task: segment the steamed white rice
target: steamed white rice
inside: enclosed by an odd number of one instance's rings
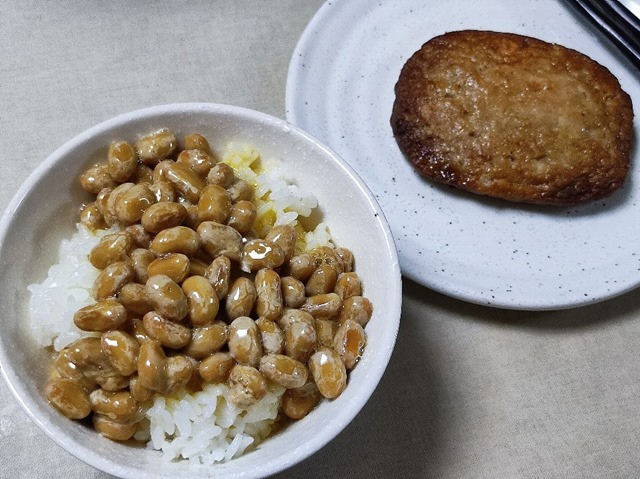
[[[136,434],[136,439],[147,441],[147,447],[161,451],[166,460],[186,459],[201,464],[223,462],[239,456],[268,436],[277,416],[284,388],[271,384],[267,396],[248,409],[237,408],[228,401],[229,387],[223,384],[212,384],[204,387],[202,391],[192,394],[185,391],[176,396],[168,397],[156,396],[145,408],[148,427]],[[79,330],[73,322],[73,315],[77,310],[94,302],[91,293],[92,285],[100,272],[88,262],[88,254],[103,236],[114,231],[110,230],[92,232],[78,223],[76,233],[60,243],[58,263],[50,267],[47,277],[42,283],[28,285],[30,296],[29,307],[32,334],[39,345],[59,351],[78,339],[92,334]],[[265,164],[252,147],[233,145],[221,160],[233,166],[238,176],[256,188],[255,202],[258,210],[256,226],[259,235],[264,236],[273,225],[292,224],[298,231],[298,249],[304,251],[320,245],[333,245],[327,224],[319,223],[313,231],[305,231],[298,219],[309,216],[318,203],[313,194],[305,193],[288,179],[277,164]]]
[[[43,347],[53,346],[57,352],[88,333],[77,328],[73,321],[74,314],[77,310],[94,302],[91,292],[91,287],[100,272],[88,262],[88,255],[93,247],[99,242],[100,238],[112,231],[106,230],[93,232],[78,223],[78,230],[68,239],[63,239],[60,245],[58,255],[58,263],[50,267],[46,278],[42,283],[29,285],[28,289],[31,294],[29,304],[32,334],[37,343]]]
[[[221,160],[234,168],[237,177],[245,181],[254,187],[255,191],[254,203],[256,204],[258,214],[255,227],[259,236],[264,237],[272,226],[290,224],[297,228],[298,238],[297,248],[301,251],[308,250],[320,245],[333,245],[328,226],[324,223],[318,224],[313,231],[305,231],[298,219],[309,217],[318,205],[318,201],[313,194],[304,191],[288,177],[282,165],[274,161],[263,160],[255,149],[247,145],[230,144]]]
[[[264,439],[270,434],[272,425],[277,417],[284,388],[271,384],[268,392],[259,402],[247,409],[239,409],[228,401],[229,387],[224,384],[211,384],[204,387],[202,391],[194,394],[185,393],[175,398],[156,397],[146,414],[150,422],[148,447],[162,451],[167,460],[181,457],[200,464],[210,465],[216,462],[223,462],[243,454],[247,448]]]

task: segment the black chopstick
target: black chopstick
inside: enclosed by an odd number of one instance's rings
[[[628,7],[618,0],[601,0],[607,4],[637,30],[636,35],[640,35],[640,18],[639,18],[627,8]]]
[[[615,0],[568,0],[579,10],[617,45],[633,65],[640,71],[640,21],[620,3]]]

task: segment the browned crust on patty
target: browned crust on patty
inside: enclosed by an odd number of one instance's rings
[[[482,31],[456,31],[431,39],[405,63],[395,88],[396,97],[391,118],[392,129],[400,149],[420,173],[431,179],[476,193],[521,202],[561,205],[570,205],[605,197],[621,186],[628,172],[632,143],[633,115],[631,99],[621,88],[617,79],[604,67],[579,52],[532,38],[513,34]]]

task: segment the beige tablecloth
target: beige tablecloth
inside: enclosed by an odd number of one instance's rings
[[[471,305],[439,295],[407,280],[404,286],[403,312],[397,345],[389,367],[372,399],[350,426],[323,450],[278,477],[423,478],[629,478],[640,477],[640,295],[634,292],[608,302],[581,309],[545,313],[509,312]],[[257,109],[283,118],[287,70],[291,54],[307,22],[321,5],[322,0],[228,0],[181,2],[23,1],[6,0],[0,3],[0,208],[4,209],[26,176],[53,150],[86,128],[125,111],[163,103],[193,101],[228,103]],[[109,478],[61,449],[31,423],[2,380],[0,384],[0,478]]]

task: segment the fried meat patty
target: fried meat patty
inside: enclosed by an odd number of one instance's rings
[[[570,205],[605,197],[622,185],[629,169],[632,141],[632,100],[621,88],[617,79],[604,67],[579,52],[532,38],[513,34],[484,31],[457,31],[438,36],[429,41],[405,63],[395,88],[396,97],[391,118],[392,128],[399,147],[420,173],[431,179],[476,193],[514,201],[543,204]]]

